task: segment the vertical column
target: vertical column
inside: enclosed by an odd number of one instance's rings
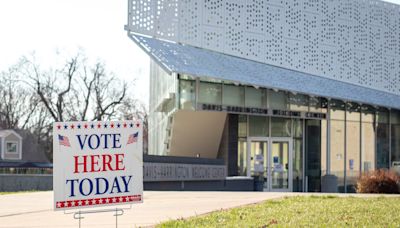
[[[388,158],[389,164],[389,169],[391,168],[392,148],[392,128],[391,123],[392,125],[391,121],[392,123],[391,118],[391,114],[392,112],[390,108],[389,111],[389,122],[388,120],[389,124],[389,160]]]
[[[344,193],[347,193],[347,133],[348,135],[347,128],[347,112],[348,106],[347,108],[347,104],[345,101],[345,108],[344,125]]]
[[[327,116],[326,114],[327,122],[327,137],[326,144],[327,142],[326,148],[327,146],[326,165],[326,173],[327,175],[331,174],[330,157],[330,138],[331,140],[330,133],[331,126],[330,109],[330,100],[328,100],[327,109]]]

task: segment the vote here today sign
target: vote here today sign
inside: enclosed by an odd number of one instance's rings
[[[76,209],[99,206],[112,206],[120,204],[129,204],[142,202],[143,196],[143,176],[142,143],[143,136],[142,123],[137,121],[122,121],[118,122],[58,122],[53,124],[53,169],[54,209],[59,210]]]

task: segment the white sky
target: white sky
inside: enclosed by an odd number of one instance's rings
[[[149,57],[129,39],[124,28],[127,18],[127,0],[0,0],[0,71],[7,69],[10,65],[15,64],[22,55],[29,55],[34,51],[40,65],[50,66],[57,52],[66,55],[72,55],[82,48],[92,61],[99,59],[104,60],[108,69],[129,82],[136,78],[133,94],[148,104]]]
[[[50,65],[58,50],[61,54],[74,54],[79,48],[83,49],[90,59],[103,59],[107,65],[108,70],[112,71],[118,76],[128,81],[136,79],[133,94],[148,104],[149,84],[149,57],[130,40],[123,29],[127,19],[127,0],[0,0],[0,71],[4,70],[17,61],[22,55],[28,55],[34,51],[42,65]],[[387,0],[391,2],[400,4],[400,0]]]

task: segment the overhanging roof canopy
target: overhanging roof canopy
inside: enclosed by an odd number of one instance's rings
[[[235,57],[220,53],[185,45],[163,41],[134,34],[130,34],[131,38],[149,54],[151,58],[161,65],[168,73],[172,72],[191,75],[202,78],[212,78],[244,84],[268,88],[283,90],[299,93],[336,99],[386,107],[400,109],[400,96],[394,94],[372,89],[330,79],[278,67],[241,58]]]

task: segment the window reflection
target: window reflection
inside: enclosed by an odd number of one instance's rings
[[[345,146],[345,125],[344,121],[340,120],[331,120],[330,139],[330,162],[331,174],[337,176],[338,180],[338,192],[344,192],[344,168],[345,158],[344,154]]]
[[[290,137],[291,135],[291,119],[285,118],[280,118],[272,117],[271,120],[271,133],[272,137]]]
[[[200,103],[213,104],[221,104],[222,99],[221,88],[221,84],[218,84],[206,82],[200,82],[199,89],[199,98],[198,98]]]
[[[262,137],[267,137],[269,134],[269,124],[268,117],[262,116],[249,116],[249,136]]]
[[[377,152],[376,150],[377,158],[377,168],[389,168],[389,146],[390,144],[389,139],[390,141],[389,134],[389,114],[388,110],[382,108],[378,109],[376,116],[377,120],[378,127],[377,125],[377,147],[376,145]]]
[[[246,139],[239,139],[238,144],[238,175],[241,176],[247,176],[247,144]]]
[[[223,101],[223,105],[234,106],[243,106],[244,104],[244,87],[240,86],[232,85],[228,85],[224,84],[223,87],[223,96],[222,94]]]
[[[262,108],[266,108],[267,106],[267,101],[266,90],[264,89],[257,89],[253,87],[246,87],[245,94],[245,106],[247,107]]]
[[[391,115],[391,141],[391,163],[392,168],[398,169],[398,164],[400,164],[400,111],[394,110],[392,110]],[[394,164],[396,164],[396,167],[393,167]]]
[[[183,109],[190,110],[194,110],[195,96],[195,81],[185,80],[180,80],[179,83],[179,89],[180,98],[179,100],[180,104],[180,108]]]
[[[309,106],[309,100],[308,96],[300,94],[290,94],[289,96],[289,100],[290,110],[297,111],[301,111],[308,112]]]
[[[360,108],[362,109],[361,122],[362,120],[361,127],[361,141],[362,159],[361,163],[362,167],[362,172],[367,172],[375,169],[375,112],[371,106],[366,106],[364,105]]]
[[[280,91],[275,91],[269,90],[268,93],[269,104],[269,108],[273,109],[282,110],[288,110],[288,97],[286,92]]]

